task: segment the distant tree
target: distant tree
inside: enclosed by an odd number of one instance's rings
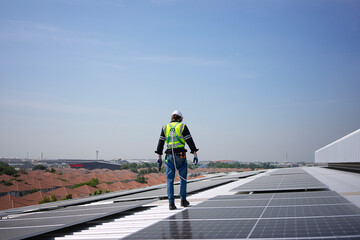
[[[32,189],[30,192],[30,193],[34,193],[39,191],[39,189],[35,188],[36,189]]]
[[[52,167],[50,171],[51,173],[55,173],[57,171]]]
[[[14,184],[10,181],[2,180],[1,179],[0,183],[6,186],[10,186]]]
[[[35,166],[31,169],[34,170],[46,170],[47,169],[46,166],[39,164]]]
[[[57,200],[56,196],[54,195],[56,194],[52,194],[51,196],[51,200],[52,202],[56,202]]]
[[[72,199],[72,194],[67,194],[69,195],[66,195],[64,200]]]
[[[72,187],[73,189],[84,185],[88,185],[92,187],[96,187],[96,184],[97,186],[100,182],[98,178],[93,178],[87,182],[76,184]]]
[[[138,178],[135,180],[140,183],[147,183],[147,182],[144,176],[140,174],[136,177]]]
[[[0,175],[5,174],[11,176],[17,177],[18,175],[18,171],[16,171],[14,167],[8,165],[7,163],[3,162],[0,161]]]
[[[25,174],[28,174],[27,170],[23,168],[22,167],[19,171],[19,173],[27,175]]]
[[[43,199],[39,201],[39,204],[47,203],[51,202],[51,200],[48,196],[44,196],[46,197],[43,197]]]
[[[88,185],[92,187],[96,187],[96,184],[97,186],[100,182],[98,178],[93,178],[87,182],[86,181],[86,185]]]

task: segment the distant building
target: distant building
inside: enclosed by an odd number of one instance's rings
[[[72,159],[59,159],[57,160],[44,160],[38,161],[38,163],[43,164],[45,164],[50,167],[50,166],[54,166],[58,167],[63,166],[68,166],[72,168],[84,168],[89,170],[98,169],[121,170],[121,165],[119,164],[115,164],[102,160],[97,160],[99,161],[93,160]]]

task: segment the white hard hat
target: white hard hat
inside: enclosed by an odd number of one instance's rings
[[[176,110],[171,114],[174,115],[175,114],[181,117],[182,119],[183,117],[183,116],[181,112],[177,110]]]

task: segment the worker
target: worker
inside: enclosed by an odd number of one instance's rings
[[[160,171],[162,163],[162,157],[165,140],[167,144],[167,148],[165,152],[165,158],[167,182],[167,191],[169,203],[169,209],[172,210],[177,209],[175,204],[174,197],[174,184],[175,172],[177,169],[180,177],[180,190],[181,206],[186,207],[190,204],[186,199],[187,191],[186,192],[187,182],[187,162],[186,155],[185,142],[189,147],[192,152],[190,153],[194,155],[193,162],[196,165],[198,162],[197,149],[187,126],[182,122],[183,116],[181,112],[175,109],[171,116],[171,122],[162,127],[160,137],[158,143],[157,150],[154,152],[158,154],[158,160],[157,160],[159,171]]]

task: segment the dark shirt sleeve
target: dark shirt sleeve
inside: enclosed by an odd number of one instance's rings
[[[187,126],[186,124],[183,131],[183,135],[184,139],[189,147],[191,151],[192,155],[195,151],[196,152],[200,149],[197,149],[193,139]]]
[[[160,137],[158,143],[157,150],[154,152],[161,155],[163,154],[163,149],[165,141],[165,134],[163,130],[163,129],[162,127]]]

